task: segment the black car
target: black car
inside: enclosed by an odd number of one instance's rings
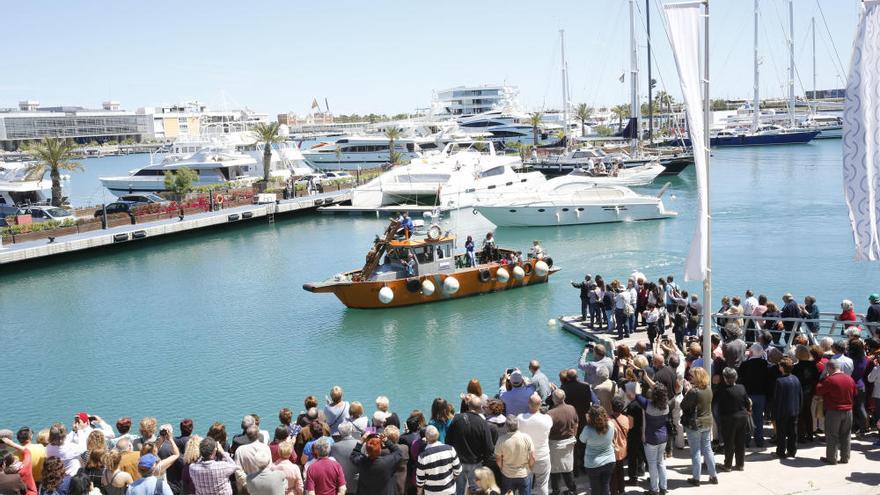
[[[119,201],[105,205],[107,215],[122,213],[132,214],[132,210],[139,206],[146,204],[146,203],[130,201]],[[94,217],[102,217],[104,209],[99,208],[94,212]]]

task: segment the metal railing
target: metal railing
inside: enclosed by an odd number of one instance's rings
[[[764,331],[769,331],[773,337],[773,343],[780,345],[790,345],[795,336],[799,334],[806,334],[810,343],[816,343],[824,337],[831,337],[836,340],[847,336],[847,329],[859,327],[862,339],[880,334],[880,322],[866,322],[863,314],[856,314],[857,320],[853,321],[843,321],[836,319],[837,313],[819,313],[819,319],[752,316],[738,316],[734,317],[719,313],[712,313],[712,332],[725,336],[727,320],[742,320],[743,338],[746,342],[754,342],[759,334]],[[784,329],[778,329],[776,322],[782,322]],[[767,322],[774,322],[769,326]],[[751,326],[748,322],[754,322]]]

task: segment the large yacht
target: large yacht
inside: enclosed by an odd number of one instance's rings
[[[480,195],[498,196],[509,192],[538,187],[546,181],[540,172],[519,173],[515,171],[521,164],[519,157],[496,154],[493,142],[449,142],[440,154],[416,159],[407,165],[396,167],[354,190],[352,194],[352,207],[373,208],[390,205],[411,204],[437,205],[443,208],[460,208],[472,206]]]
[[[509,109],[498,109],[475,115],[459,118],[459,127],[466,130],[483,131],[489,133],[488,140],[506,145],[516,143],[542,146],[555,146],[560,144],[563,126],[561,124],[542,121],[537,137],[539,142],[535,143],[535,137],[532,126],[529,122],[529,115]]]
[[[322,141],[301,152],[311,166],[327,170],[355,170],[359,168],[374,168],[389,163],[389,139],[382,135],[346,136],[335,141]],[[434,139],[405,137],[395,140],[394,148],[396,152],[400,154],[401,161],[406,162],[423,156],[426,151],[437,150],[438,144]]]
[[[100,177],[102,184],[116,196],[138,192],[165,192],[164,176],[167,171],[172,173],[185,166],[198,174],[194,187],[227,183],[248,184],[260,179],[263,174],[262,158],[264,147],[263,143],[255,143],[245,135],[229,135],[222,138],[214,137],[208,139],[180,140],[173,143],[156,156],[151,156],[151,162],[147,166],[131,171],[127,176]],[[272,144],[271,176],[276,177],[302,176],[310,174],[313,170],[307,165],[296,146],[288,142]]]
[[[34,177],[28,174],[29,162],[0,162],[0,204],[13,205],[39,204],[44,203],[51,199],[51,190],[52,184],[51,180],[47,179],[45,174],[41,177]]]

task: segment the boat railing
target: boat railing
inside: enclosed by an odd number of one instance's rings
[[[721,313],[712,313],[712,332],[725,335],[726,331],[725,327],[729,320],[742,320],[743,338],[746,342],[754,342],[757,338],[758,334],[766,330],[770,332],[775,344],[789,346],[797,334],[806,334],[810,343],[817,343],[825,337],[830,337],[836,340],[847,337],[850,331],[856,332],[863,338],[880,335],[880,322],[866,322],[864,314],[856,314],[856,321],[846,321],[837,319],[837,313],[820,312],[818,319],[803,318],[752,316],[732,316]],[[782,322],[784,327],[780,330],[775,322]],[[774,322],[769,328],[766,322]]]

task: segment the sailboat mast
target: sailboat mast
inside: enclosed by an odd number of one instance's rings
[[[756,131],[759,125],[760,113],[759,74],[758,32],[759,13],[758,8],[758,0],[754,0],[754,82],[753,111],[752,128],[752,132]]]
[[[705,0],[704,41],[703,87],[704,133],[706,173],[706,186],[705,190],[707,210],[706,240],[707,244],[706,257],[706,273],[703,284],[703,332],[702,336],[703,356],[703,367],[711,375],[712,358],[711,335],[712,316],[711,318],[712,291],[711,277],[712,273],[711,264],[711,218],[710,185],[710,146],[711,140],[709,135],[711,112],[711,103],[709,89],[709,0]]]
[[[635,21],[635,0],[629,0],[631,59],[631,65],[630,69],[631,75],[631,119],[635,119],[636,138],[631,141],[632,154],[636,153],[638,146],[638,137],[640,134],[640,127],[639,122],[640,114],[638,90],[638,60],[636,40]]]
[[[564,29],[560,29],[561,59],[562,94],[563,118],[563,138],[566,148],[568,147],[568,106],[567,83],[567,68],[565,52]]]
[[[789,72],[789,79],[788,83],[789,87],[789,103],[790,127],[795,127],[795,106],[794,71],[795,70],[794,65],[795,61],[794,56],[794,44],[793,39],[794,31],[793,0],[789,0]]]
[[[813,99],[816,100],[816,88],[817,90],[816,81],[816,49],[815,26],[815,17],[812,17],[811,21],[812,41],[812,81]]]
[[[648,136],[649,143],[651,143],[653,136],[653,90],[651,51],[651,35],[650,12],[650,0],[645,0],[645,9],[647,40],[647,68],[648,90],[648,117],[649,121]]]

